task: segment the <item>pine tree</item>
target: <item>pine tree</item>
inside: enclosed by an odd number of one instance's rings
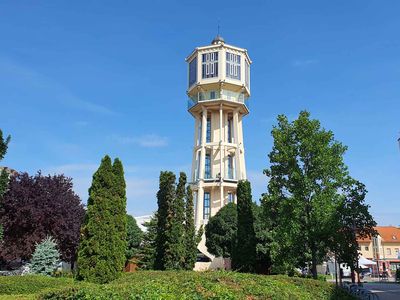
[[[114,161],[113,168],[115,195],[114,194],[115,199],[112,208],[113,206],[114,211],[113,216],[114,216],[113,220],[115,228],[115,232],[118,237],[113,243],[114,250],[113,253],[115,260],[116,268],[122,271],[126,261],[125,253],[127,248],[127,230],[126,197],[126,185],[124,176],[124,172],[122,163],[117,157]]]
[[[77,278],[86,280],[97,283],[105,283],[117,278],[120,274],[123,268],[125,261],[125,256],[126,242],[122,241],[126,235],[125,227],[126,225],[125,208],[122,207],[125,200],[122,181],[123,174],[122,167],[118,166],[118,161],[113,169],[110,157],[106,155],[102,160],[99,168],[93,176],[92,184],[89,190],[89,196],[85,221],[81,231],[82,233],[82,240],[79,247],[78,258],[78,271]]]
[[[252,206],[252,199],[250,182],[246,180],[242,181],[239,181],[237,188],[237,218],[238,222],[237,227],[237,235],[236,246],[234,249],[232,259],[232,265],[233,269],[243,272],[254,272],[256,263],[256,240],[254,226],[254,220]]]
[[[139,249],[138,255],[139,257],[138,268],[144,270],[151,270],[155,269],[156,246],[157,228],[158,219],[156,214],[151,217],[150,221],[143,224],[144,227],[146,227],[146,230],[143,235],[143,240]]]
[[[165,171],[160,173],[159,188],[157,195],[158,204],[157,219],[156,253],[155,260],[155,269],[162,270],[174,268],[174,250],[171,248],[175,245],[171,239],[171,231],[174,215],[173,209],[175,197],[175,175],[171,172]]]
[[[55,241],[51,236],[47,236],[42,242],[36,245],[29,267],[31,273],[45,275],[52,275],[58,266],[60,259],[60,254],[57,249],[57,245]]]
[[[134,256],[138,254],[139,248],[141,244],[143,237],[143,233],[142,231],[137,224],[135,218],[130,215],[127,215],[127,247],[125,252],[125,256],[126,260],[130,259]]]
[[[195,228],[194,217],[194,209],[193,194],[189,185],[186,190],[185,223],[185,260],[184,269],[189,270],[193,270],[197,257],[197,251],[198,253],[197,247],[198,241]]]

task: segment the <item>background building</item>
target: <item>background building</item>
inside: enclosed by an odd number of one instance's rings
[[[376,237],[365,239],[359,239],[358,241],[361,254],[365,258],[373,260],[377,262],[377,264],[374,268],[374,272],[377,273],[377,269],[379,266],[379,273],[382,273],[383,271],[387,271],[392,275],[396,269],[400,267],[400,228],[392,226],[378,226],[374,228],[378,233]]]
[[[247,101],[250,96],[250,67],[251,61],[245,49],[226,44],[223,38],[218,35],[210,45],[196,48],[186,59],[188,66],[188,88],[187,93],[189,97],[188,110],[195,119],[194,142],[192,164],[191,181],[195,202],[195,222],[197,228],[206,224],[209,218],[217,213],[220,208],[230,202],[236,202],[236,192],[237,182],[246,178],[242,123],[243,117],[249,113],[248,103]],[[197,248],[211,261],[215,258],[207,252],[204,237]],[[211,267],[208,264],[205,268]]]

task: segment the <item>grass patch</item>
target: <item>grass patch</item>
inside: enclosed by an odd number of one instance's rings
[[[181,272],[167,271],[163,272],[157,271],[143,271],[134,273],[125,274],[120,278],[108,284],[102,285],[75,282],[68,278],[52,278],[41,276],[16,276],[0,278],[0,300],[17,299],[50,299],[54,300],[71,299],[99,300],[122,299],[142,299],[151,300],[166,299],[170,300],[177,299],[244,299],[248,300],[265,299],[295,299],[308,300],[319,299],[339,300],[354,299],[341,290],[336,290],[333,284],[316,280],[283,276],[269,276],[246,274],[231,272]],[[14,298],[6,298],[10,296]]]

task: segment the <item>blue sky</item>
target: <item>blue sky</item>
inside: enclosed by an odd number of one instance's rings
[[[253,186],[253,198],[258,199],[267,186],[267,180],[262,171],[268,164],[267,155],[272,146],[271,129],[278,114],[286,114],[292,119],[303,109],[309,110],[313,117],[320,119],[324,127],[333,131],[337,139],[349,147],[345,159],[353,176],[366,184],[369,191],[367,200],[376,219],[380,225],[400,225],[400,151],[396,141],[400,131],[400,1],[363,1],[208,1],[0,1],[0,129],[13,136],[7,156],[1,163],[20,171],[54,173],[63,173],[74,178],[75,189],[85,203],[92,174],[105,154],[121,158],[125,167],[128,190],[128,211],[136,216],[151,213],[156,207],[156,195],[160,170],[190,171],[194,121],[186,109],[186,66],[184,59],[196,46],[207,45],[216,34],[219,19],[222,35],[228,43],[247,48],[252,59],[252,83],[251,112],[245,119],[244,126],[247,172]]]

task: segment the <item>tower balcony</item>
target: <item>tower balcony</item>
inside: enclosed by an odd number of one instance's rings
[[[232,109],[239,108],[241,113],[245,114],[245,115],[249,113],[249,104],[248,97],[246,97],[244,93],[229,91],[231,90],[219,90],[221,91],[198,92],[196,96],[192,96],[188,98],[188,111],[192,113],[196,112],[198,110],[200,111],[202,105],[213,106],[217,106],[222,103],[226,108],[231,107]]]

